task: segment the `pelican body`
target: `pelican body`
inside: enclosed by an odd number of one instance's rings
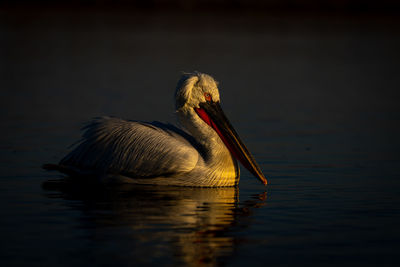
[[[220,106],[220,97],[216,82],[210,75],[196,72],[183,74],[178,83],[175,94],[175,103],[178,119],[183,129],[178,128],[170,124],[155,122],[128,121],[116,118],[104,117],[95,119],[85,127],[82,141],[57,164],[45,164],[44,169],[57,170],[72,176],[86,176],[95,177],[103,182],[131,183],[180,186],[213,187],[238,186],[240,173],[236,158],[266,186],[267,181],[258,165],[226,117]]]

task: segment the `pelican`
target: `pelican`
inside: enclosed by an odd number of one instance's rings
[[[220,187],[237,186],[239,182],[240,172],[236,159],[266,186],[267,180],[252,155],[243,143],[220,107],[220,96],[216,81],[209,75],[198,72],[184,73],[178,82],[175,94],[175,104],[178,120],[183,129],[178,128],[170,124],[154,122],[128,121],[116,118],[106,117],[97,118],[92,121],[84,128],[83,138],[70,153],[65,156],[58,164],[45,164],[43,168],[49,170],[57,170],[73,177],[95,177],[104,183],[126,183],[202,187]]]

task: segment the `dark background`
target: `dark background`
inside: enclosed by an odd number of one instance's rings
[[[234,121],[242,122],[240,105],[254,116],[253,124],[263,121],[284,121],[296,126],[299,132],[312,131],[327,132],[340,129],[351,129],[357,132],[350,142],[358,142],[368,133],[373,133],[372,139],[379,142],[379,146],[386,147],[385,153],[397,153],[399,81],[399,4],[395,1],[381,1],[67,1],[54,3],[50,1],[1,1],[1,63],[1,116],[5,126],[2,134],[10,144],[15,132],[24,131],[23,124],[40,125],[44,122],[61,124],[81,122],[100,115],[111,115],[132,119],[174,121],[172,94],[181,71],[199,70],[210,74],[220,81],[224,105]],[[268,125],[268,133],[283,134]],[[70,138],[78,138],[78,133]]]
[[[83,110],[69,108],[79,99],[91,104],[85,108],[86,116],[108,113],[121,116],[123,111],[141,118],[146,115],[143,108],[153,103],[162,110],[170,110],[165,98],[171,99],[170,94],[181,71],[203,71],[226,83],[228,89],[232,82],[241,86],[243,91],[250,86],[258,86],[257,93],[262,95],[268,113],[271,117],[311,103],[312,108],[332,108],[351,117],[354,109],[370,106],[392,111],[397,113],[398,85],[397,77],[399,54],[397,50],[399,31],[399,3],[394,1],[166,1],[154,1],[29,1],[1,1],[1,60],[2,116],[38,117],[59,116],[65,111],[68,117]],[[140,102],[136,99],[129,103],[127,98],[122,97],[126,90],[141,87],[161,96],[155,99],[154,94],[140,94]],[[119,110],[110,110],[106,104],[114,100],[120,101]],[[166,81],[156,89],[150,80]],[[96,94],[100,99],[91,101]],[[319,116],[314,111],[309,116]],[[263,85],[254,79],[263,80]],[[245,96],[234,97],[244,100]]]

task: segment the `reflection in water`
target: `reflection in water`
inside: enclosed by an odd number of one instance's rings
[[[119,236],[123,232],[124,239],[128,238],[133,250],[128,253],[118,250],[117,253],[126,253],[124,261],[137,262],[139,256],[146,258],[168,254],[168,257],[174,257],[173,262],[183,263],[190,266],[207,265],[213,265],[233,254],[234,247],[237,243],[232,232],[240,223],[241,218],[250,216],[253,209],[265,204],[266,192],[258,194],[243,202],[239,202],[239,192],[237,188],[186,188],[151,186],[126,185],[115,187],[104,187],[98,184],[97,188],[67,183],[63,181],[49,181],[43,185],[49,197],[61,197],[68,200],[79,200],[79,205],[73,205],[83,211],[83,216],[80,218],[83,228],[90,230],[91,239],[112,241],[121,242]],[[111,233],[112,229],[118,230],[113,237]],[[49,192],[54,190],[60,192],[56,194]]]

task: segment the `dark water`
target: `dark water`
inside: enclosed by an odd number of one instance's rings
[[[400,243],[399,95],[400,40],[398,22],[385,19],[327,19],[273,18],[178,16],[173,19],[160,14],[140,15],[98,13],[16,13],[3,11],[0,29],[0,117],[2,124],[0,149],[1,265],[67,266],[108,265],[244,265],[391,266],[398,266]],[[60,174],[44,172],[40,167],[43,163],[58,161],[79,137],[79,127],[93,116],[112,115],[129,119],[174,121],[172,95],[181,71],[199,70],[210,74],[220,81],[223,108],[268,177],[270,184],[265,188],[243,168],[239,188],[203,189],[151,187],[109,188],[44,182],[62,178]]]

